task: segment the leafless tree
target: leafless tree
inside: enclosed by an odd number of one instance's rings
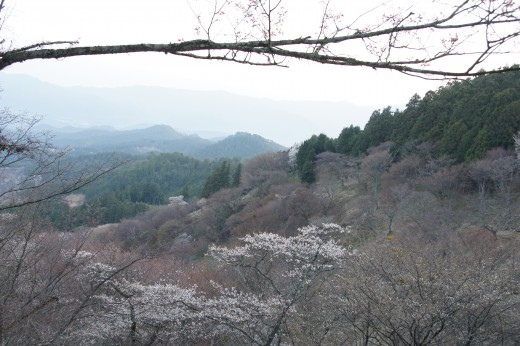
[[[367,156],[361,163],[361,169],[365,182],[366,186],[369,191],[372,202],[372,209],[377,210],[379,206],[378,200],[379,198],[381,186],[381,182],[383,175],[390,167],[394,158],[394,156],[387,150],[379,150],[381,151],[376,151]]]
[[[0,271],[0,341],[1,345],[40,344],[53,344],[67,334],[71,327],[77,324],[85,309],[91,305],[93,295],[106,284],[139,258],[135,258],[114,264],[111,272],[99,281],[79,281],[81,274],[95,262],[97,258],[103,257],[102,249],[98,249],[93,253],[86,256],[85,248],[89,234],[85,233],[70,234],[54,231],[45,231],[44,225],[39,220],[36,206],[32,205],[17,209],[17,213],[2,213],[0,228],[0,259],[2,263]]]
[[[344,272],[345,290],[338,298],[337,307],[344,315],[345,344],[360,345],[433,345],[448,344],[475,345],[514,344],[518,342],[519,325],[516,317],[520,304],[518,297],[518,276],[519,270],[514,249],[515,245],[504,247],[488,247],[462,242],[454,236],[445,241],[413,244],[414,240],[400,241],[388,241],[361,249],[357,256],[352,256]],[[483,244],[481,239],[475,244]]]
[[[59,198],[77,190],[118,166],[118,162],[110,162],[106,165],[92,166],[83,165],[75,166],[65,158],[66,151],[58,150],[51,145],[49,137],[45,134],[36,132],[33,127],[39,119],[15,114],[4,108],[0,113],[0,258],[1,264],[0,269],[0,344],[48,344],[57,338],[66,330],[77,314],[89,301],[91,293],[97,289],[94,285],[88,290],[80,290],[75,283],[75,276],[89,261],[78,258],[87,240],[85,233],[71,234],[54,231],[45,225],[41,219],[41,204],[54,198]]]
[[[519,3],[514,0],[459,0],[452,2],[402,2],[393,7],[391,2],[384,2],[362,13],[345,13],[335,9],[331,1],[322,2],[323,9],[316,19],[316,27],[304,28],[302,33],[292,37],[284,34],[287,16],[297,14],[286,10],[289,0],[214,0],[211,7],[203,13],[193,9],[198,26],[196,31],[204,38],[185,40],[172,36],[172,41],[180,39],[178,43],[146,43],[97,46],[82,46],[76,41],[43,41],[20,47],[4,39],[0,55],[0,70],[13,64],[35,59],[51,59],[90,55],[122,54],[140,52],[157,52],[200,59],[221,60],[254,65],[287,66],[289,58],[311,61],[323,64],[346,66],[364,66],[376,69],[394,70],[407,74],[430,78],[453,78],[516,70],[520,69],[518,65],[506,67],[493,66],[485,72],[482,68],[491,55],[513,56],[519,52],[518,43],[520,15]],[[7,12],[6,1],[2,0],[0,4],[0,22],[5,22]],[[228,41],[217,41],[216,32]],[[316,32],[308,36],[307,31]]]
[[[471,178],[477,186],[479,199],[479,214],[482,227],[492,233],[497,240],[497,231],[502,231],[513,230],[518,222],[518,213],[515,201],[516,195],[513,188],[515,180],[517,179],[517,170],[514,156],[503,149],[499,148],[489,151],[484,159],[471,164],[469,172]]]
[[[40,119],[36,117],[15,114],[8,109],[2,109],[0,115],[0,211],[7,210],[27,205],[34,204],[71,193],[90,183],[99,177],[113,170],[121,164],[116,161],[105,162],[88,166],[84,165],[76,165],[66,158],[67,150],[59,150],[52,145],[50,136],[45,133],[37,132],[34,127]]]

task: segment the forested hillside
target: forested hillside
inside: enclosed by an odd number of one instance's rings
[[[118,154],[118,160],[123,163],[121,167],[78,191],[85,196],[85,202],[74,208],[69,208],[64,201],[57,200],[50,203],[43,209],[44,218],[50,221],[59,229],[68,229],[84,224],[90,225],[117,222],[124,218],[134,216],[145,211],[154,205],[168,204],[168,197],[182,195],[187,199],[200,196],[206,180],[211,173],[220,165],[220,161],[200,160],[177,153],[161,153],[138,157]],[[75,162],[82,162],[112,160],[112,156],[111,155],[83,156],[70,159]]]
[[[71,147],[76,155],[97,154],[108,152],[120,152],[130,154],[140,154],[152,152],[178,152],[187,153],[196,151],[213,144],[213,142],[201,138],[195,135],[188,135],[180,133],[169,126],[163,125],[157,125],[146,128],[133,130],[119,131],[112,128],[103,128],[83,129],[70,127],[62,129],[50,127],[50,130],[53,134],[52,143],[58,147]]]
[[[95,329],[96,320],[87,319],[92,340],[126,340],[125,320],[134,310],[122,303],[129,299],[135,306],[136,327],[143,341],[153,336],[174,344],[211,344],[215,332],[221,345],[249,344],[250,338],[268,340],[272,326],[279,328],[276,339],[289,340],[296,345],[323,344],[331,345],[354,344],[378,345],[395,339],[397,344],[443,344],[494,345],[498,344],[513,345],[520,342],[518,246],[519,242],[520,200],[519,149],[516,153],[500,148],[492,149],[480,160],[459,164],[442,155],[436,155],[433,146],[427,143],[418,144],[398,157],[390,151],[393,146],[386,144],[369,148],[361,158],[326,151],[316,155],[314,184],[299,183],[288,153],[284,152],[260,155],[244,163],[238,186],[226,187],[184,205],[162,206],[116,224],[93,229],[94,244],[118,245],[128,254],[154,254],[154,258],[140,264],[122,281],[116,281],[99,295],[111,297],[100,303],[108,310],[105,323],[118,332],[109,336]],[[222,162],[212,173],[216,178],[230,167]],[[133,293],[131,298],[119,295],[118,290]],[[161,327],[153,330],[148,321]]]
[[[406,0],[344,1],[259,0],[107,1],[101,6],[91,1],[8,1],[0,0],[0,72],[25,71],[73,88],[14,78],[0,110],[0,346],[36,345],[171,346],[520,346],[520,65],[516,65],[520,52],[520,0]],[[141,126],[142,122],[163,123],[198,133],[220,134],[251,130],[291,146],[287,151],[258,136],[239,133],[217,144],[179,133],[168,126],[119,133],[102,126]],[[95,124],[103,127],[89,133],[74,133],[78,147],[63,148],[48,132],[37,130],[41,115],[48,114],[55,124]],[[421,78],[447,84],[439,89],[412,97],[403,111],[386,107],[365,118],[362,107],[348,107],[348,103],[317,101],[339,99],[371,104],[403,103],[403,92],[424,90]],[[188,88],[193,91],[153,87],[154,85]],[[232,96],[232,90],[259,98]],[[114,89],[82,86],[121,86]],[[335,139],[319,132],[340,134]],[[307,99],[285,103],[284,98]],[[303,136],[311,138],[293,146]]]
[[[336,140],[320,134],[287,151],[270,152],[247,159],[198,160],[178,153],[152,154],[144,157],[95,155],[69,159],[26,130],[5,138],[3,161],[18,167],[24,160],[30,163],[25,170],[0,165],[5,178],[3,182],[0,248],[4,266],[2,275],[3,340],[8,344],[77,344],[255,345],[515,345],[520,343],[520,268],[518,258],[520,239],[520,143],[515,102],[499,103],[474,119],[485,128],[503,132],[504,141],[492,146],[481,154],[458,156],[443,145],[442,139],[453,127],[441,127],[473,120],[452,93],[503,78],[495,76],[454,83],[422,98],[414,96],[417,105],[395,113],[387,109],[375,112],[366,128],[347,127]],[[428,116],[440,116],[440,108],[452,109],[438,126]],[[484,137],[475,129],[458,136],[474,133],[471,144]],[[396,125],[413,118],[405,133]],[[433,123],[418,131],[423,116]],[[8,204],[20,201],[23,207],[13,208]],[[513,85],[515,81],[505,78],[502,85]],[[14,117],[5,121],[27,123]],[[64,192],[48,195],[56,189]]]
[[[393,110],[389,107],[374,112],[363,130],[358,127],[351,126],[343,129],[338,138],[329,138],[324,135],[314,136],[302,144],[298,156],[298,165],[299,173],[303,181],[314,182],[312,169],[315,155],[327,151],[356,156],[364,154],[368,148],[390,141],[396,144],[394,150],[396,154],[401,150],[406,151],[408,146],[427,142],[434,145],[436,155],[447,155],[457,162],[469,161],[482,158],[490,149],[500,147],[506,149],[513,147],[513,135],[520,130],[520,73],[515,73],[479,77],[463,81],[454,81],[437,90],[426,93],[422,98],[418,94],[413,95],[404,110]]]

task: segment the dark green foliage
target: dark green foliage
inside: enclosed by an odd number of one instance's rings
[[[200,194],[205,180],[218,163],[199,160],[177,153],[169,153],[167,154],[151,154],[128,164],[107,177],[86,188],[84,192],[89,200],[106,192],[116,192],[121,199],[150,204],[165,204],[169,196],[181,194],[185,191],[190,191],[191,196]]]
[[[273,152],[285,150],[284,147],[272,141],[257,135],[244,132],[239,132],[212,145],[194,152],[195,157],[208,158],[233,157],[246,158],[250,158],[257,155],[268,152]]]
[[[216,168],[206,180],[202,189],[201,196],[206,198],[218,191],[224,188],[232,187],[236,184],[237,187],[240,182],[241,166],[239,162],[236,163],[236,167],[232,177],[231,174],[231,161],[227,159],[220,160],[220,165]]]
[[[61,231],[67,232],[81,225],[91,225],[93,220],[89,220],[88,215],[83,207],[79,208],[70,208],[63,200],[54,199],[41,204],[39,207],[39,214],[43,220],[47,221],[55,228]]]
[[[350,125],[352,126],[343,129],[338,138],[336,142],[336,152],[344,154],[354,156],[358,156],[365,152],[368,147],[368,143],[364,134],[358,126],[354,126]]]
[[[390,140],[392,132],[393,124],[393,113],[390,107],[386,107],[381,111],[376,110],[372,114],[370,118],[363,131],[365,136],[368,147],[375,146],[386,141]]]
[[[298,151],[296,159],[298,174],[302,182],[308,183],[312,183],[315,181],[314,164],[316,155],[326,151],[335,152],[335,143],[333,139],[329,138],[324,134],[320,134],[319,136],[314,135],[309,139],[303,142]]]
[[[148,209],[149,205],[167,204],[169,196],[182,195],[187,198],[191,195],[199,195],[205,180],[219,163],[206,160],[203,161],[188,157],[178,153],[169,153],[167,154],[153,154],[143,157],[134,157],[132,161],[104,177],[85,187],[82,191],[86,196],[86,205],[69,210],[65,203],[61,201],[54,201],[46,206],[42,211],[42,215],[57,228],[64,230],[80,225],[90,225],[117,222],[124,218],[132,217]],[[80,162],[90,162],[97,159],[101,160],[110,158],[103,155],[90,156],[75,158]]]
[[[133,202],[123,199],[113,192],[100,195],[82,206],[71,208],[62,200],[51,200],[40,206],[40,216],[51,224],[55,228],[61,231],[69,231],[76,227],[83,226],[95,226],[101,224],[113,223],[118,222],[124,218],[132,217],[149,209],[148,206],[140,202]]]
[[[305,161],[303,165],[299,171],[299,175],[302,182],[308,183],[310,184],[315,182],[316,178],[316,176],[314,170],[314,166],[313,162],[309,161]]]
[[[184,186],[184,188],[182,190],[181,194],[184,198],[185,199],[189,199],[191,196],[190,190],[188,186]]]
[[[124,218],[132,217],[147,210],[148,206],[141,202],[133,202],[122,198],[116,193],[104,193],[97,197],[86,206],[84,206],[79,210],[86,211],[90,209],[90,213],[92,213],[92,223],[97,224],[102,224],[119,222]]]
[[[85,206],[69,209],[62,201],[57,201],[49,205],[43,214],[57,229],[68,229],[83,224],[98,224],[118,222],[122,219],[134,216],[148,209],[149,205],[160,205],[168,203],[168,197],[172,196],[183,195],[185,199],[194,196],[202,195],[206,197],[223,188],[239,186],[242,167],[238,160],[204,161],[188,157],[178,153],[152,154],[145,157],[136,158],[132,161],[83,189],[87,202]]]
[[[236,167],[232,177],[231,187],[238,187],[240,184],[241,180],[242,168],[242,164],[240,163],[238,163],[237,167]]]
[[[393,117],[397,120],[393,125],[394,129],[392,135],[389,139],[401,144],[417,139],[440,144],[441,153],[452,156],[459,162],[481,158],[489,150],[496,147],[510,148],[513,144],[513,134],[520,129],[520,72],[478,77],[472,80],[452,82],[434,92],[428,92],[422,100],[418,101],[416,96],[408,105],[405,111]],[[406,130],[411,124],[411,131]]]
[[[513,135],[520,130],[520,71],[479,77],[464,81],[453,81],[435,91],[428,91],[422,99],[418,94],[414,94],[403,111],[392,111],[390,107],[374,111],[364,129],[352,126],[345,128],[336,140],[328,139],[325,135],[315,136],[304,142],[300,148],[297,157],[298,171],[301,181],[312,183],[316,177],[310,171],[316,155],[323,151],[332,151],[353,156],[363,155],[368,148],[390,141],[402,146],[411,143],[429,142],[437,145],[439,154],[445,154],[460,162],[482,158],[490,149],[498,147],[513,148]],[[393,152],[398,153],[400,148],[395,148]]]

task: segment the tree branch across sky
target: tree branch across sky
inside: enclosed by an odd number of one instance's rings
[[[346,66],[362,66],[396,71],[425,78],[455,78],[518,70],[513,58],[509,67],[484,65],[492,55],[511,56],[520,53],[518,38],[520,34],[520,4],[513,0],[462,0],[448,4],[431,1],[430,7],[409,4],[405,1],[393,1],[393,7],[388,7],[387,3],[377,5],[367,12],[359,14],[354,21],[348,22],[340,10],[335,11],[331,1],[325,2],[322,13],[317,13],[319,25],[313,35],[303,34],[294,38],[286,34],[285,20],[289,14],[284,1],[252,0],[247,1],[211,0],[211,5],[203,9],[191,8],[196,18],[196,31],[203,39],[182,40],[172,34],[172,42],[82,46],[79,41],[52,41],[38,42],[17,48],[15,43],[4,39],[0,57],[0,69],[25,61],[37,59],[57,59],[78,56],[155,52],[208,60],[220,60],[252,65],[289,66],[291,59],[306,60],[322,64]],[[6,20],[6,8],[2,1],[0,9],[0,20]],[[301,33],[307,33],[309,28],[305,28]]]

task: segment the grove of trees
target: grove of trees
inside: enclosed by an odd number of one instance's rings
[[[517,158],[512,152],[499,148],[489,151],[483,159],[459,166],[435,152],[433,144],[421,143],[395,154],[388,143],[367,149],[366,155],[358,158],[324,150],[315,156],[315,184],[300,184],[285,152],[263,154],[231,169],[231,161],[216,162],[208,177],[225,171],[226,184],[203,200],[192,200],[188,205],[160,206],[111,226],[96,228],[77,227],[71,233],[50,224],[41,216],[48,198],[68,193],[67,181],[77,187],[83,177],[51,175],[45,188],[31,184],[28,196],[16,190],[17,204],[3,204],[0,247],[2,259],[0,339],[4,345],[31,344],[60,345],[75,343],[141,345],[165,344],[264,345],[283,344],[306,345],[322,344],[405,345],[453,344],[476,345],[514,345],[519,341],[520,275],[517,258],[520,185]],[[18,155],[11,142],[5,141],[4,155]],[[10,128],[1,131],[9,139]]]
[[[478,70],[491,54],[516,54],[520,7],[515,0],[464,0],[439,4],[429,13],[420,5],[388,12],[382,5],[349,21],[325,1],[317,35],[285,38],[283,32],[286,15],[283,0],[214,1],[208,22],[202,15],[196,16],[203,39],[172,43],[81,47],[74,42],[39,42],[23,47],[1,40],[0,69],[26,60],[152,51],[195,58],[225,60],[254,65],[284,65],[288,56],[328,64],[389,69],[420,76],[480,76],[467,81],[453,82],[435,92],[413,97],[404,111],[376,110],[364,130],[354,127],[345,128],[337,140],[318,135],[303,143],[295,156],[296,170],[285,152],[263,154],[241,164],[226,160],[206,164],[175,154],[158,155],[150,161],[136,163],[119,185],[107,175],[121,165],[120,160],[88,160],[76,166],[43,135],[31,130],[36,120],[4,111],[0,115],[0,345],[59,345],[82,344],[121,345],[516,345],[520,343],[520,270],[518,258],[520,209],[518,114],[518,65],[487,71]],[[158,206],[113,225],[89,228],[89,217],[68,232],[48,218],[54,202],[104,176],[99,185],[114,189],[104,196],[106,204],[87,216],[114,215],[117,209],[102,211],[124,194],[135,206],[161,204],[165,193],[198,185],[206,198],[179,205]],[[159,182],[154,173],[173,166],[187,166],[186,173]],[[445,70],[451,58],[470,57],[462,71]],[[213,32],[231,28],[230,42],[215,42]],[[0,22],[6,21],[6,0],[0,0]],[[359,55],[350,54],[351,41],[362,45]]]
[[[313,167],[316,155],[324,151],[336,152],[352,156],[360,156],[366,153],[367,149],[389,141],[395,143],[394,154],[398,155],[400,151],[406,151],[407,147],[415,143],[429,142],[436,144],[436,154],[451,156],[457,163],[483,158],[488,151],[498,147],[509,149],[514,148],[514,136],[520,129],[520,76],[517,71],[507,74],[477,77],[472,79],[451,82],[435,91],[430,91],[422,98],[417,94],[412,97],[404,110],[393,110],[389,107],[374,112],[363,130],[352,125],[343,129],[338,138],[333,139],[323,135],[315,136],[303,142],[299,149],[297,163],[300,178],[306,182],[314,182]]]

